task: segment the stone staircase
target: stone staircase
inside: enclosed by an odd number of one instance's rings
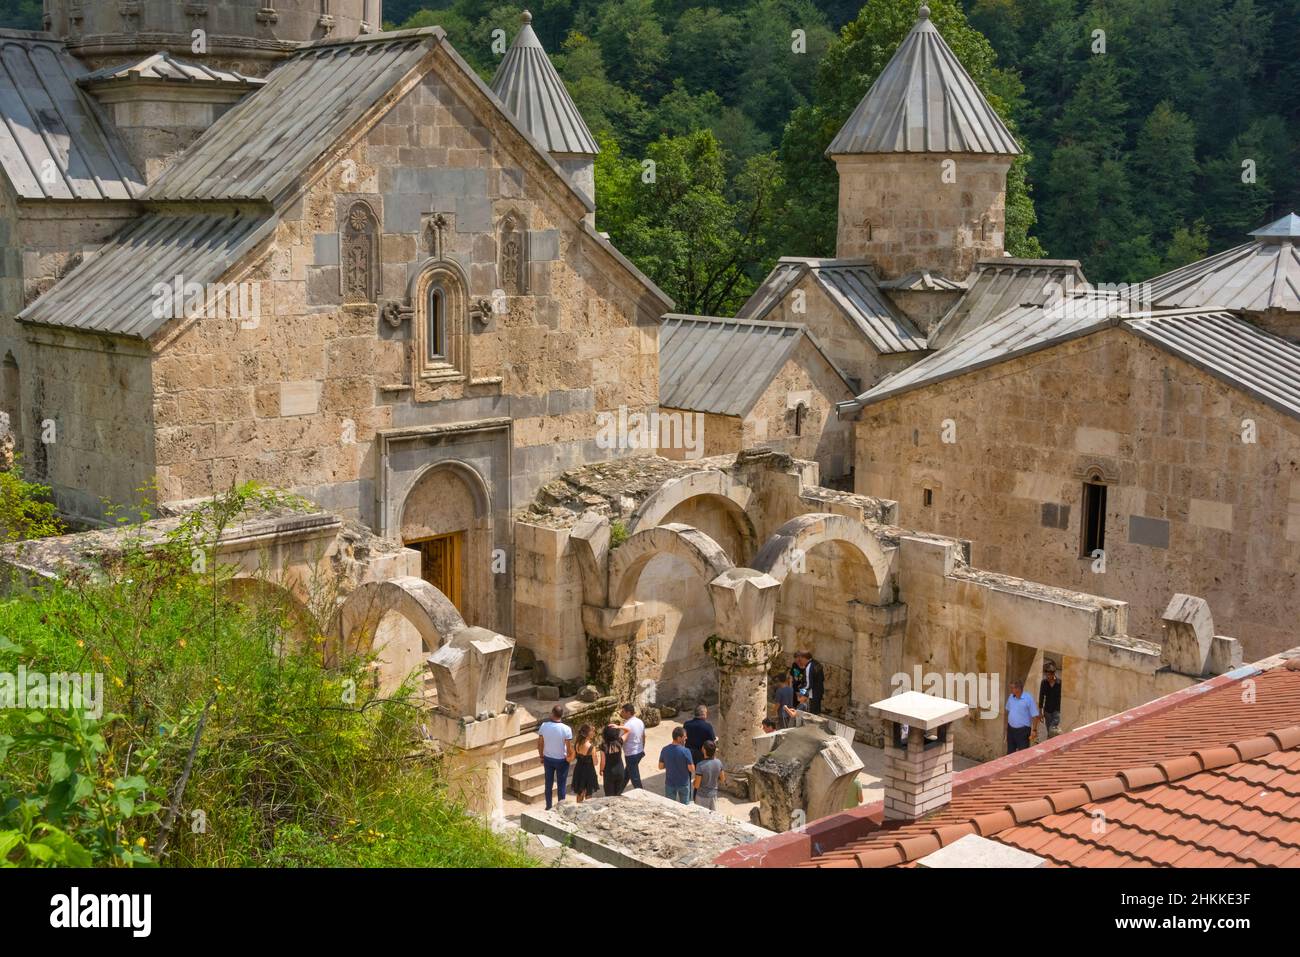
[[[544,787],[544,769],[537,752],[536,719],[525,718],[520,729],[522,734],[506,742],[503,761],[503,783],[505,794],[525,803],[530,803],[543,797]],[[515,702],[536,697],[536,685],[532,668],[519,668],[512,661],[512,669],[509,673],[507,685],[507,700]]]
[[[503,781],[506,794],[524,803],[530,803],[542,799],[544,791],[544,769],[537,752],[537,734],[534,728],[506,742],[503,761]]]

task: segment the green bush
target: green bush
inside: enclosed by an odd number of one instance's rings
[[[211,544],[234,517],[267,501],[266,493],[246,487],[191,515],[160,544],[137,537],[94,572],[82,572],[0,601],[0,672],[102,673],[105,711],[98,719],[54,708],[0,709],[0,864],[114,866],[519,866],[531,863],[519,848],[501,840],[447,797],[439,762],[422,743],[421,713],[402,689],[385,699],[374,690],[365,659],[326,668],[324,638],[293,641],[296,624],[273,604],[234,600],[228,572],[211,559]]]

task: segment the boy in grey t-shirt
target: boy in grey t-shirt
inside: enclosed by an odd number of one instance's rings
[[[716,741],[706,741],[702,747],[704,758],[697,766],[694,781],[696,803],[711,810],[716,810],[716,801],[720,782],[725,784],[725,775],[722,762],[716,757]]]

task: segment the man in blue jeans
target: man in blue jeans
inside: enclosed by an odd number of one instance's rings
[[[562,721],[563,711],[561,706],[557,705],[552,709],[550,718],[540,724],[538,731],[538,753],[542,760],[544,768],[545,806],[548,811],[552,808],[552,782],[558,783],[558,802],[564,803],[569,763],[574,758],[573,735],[572,729]]]
[[[665,770],[665,796],[683,804],[691,804],[691,784],[696,769],[691,753],[685,746],[686,732],[681,726],[674,728],[672,735],[672,743],[664,747],[661,751],[658,764],[659,769]]]
[[[1011,754],[1029,748],[1031,727],[1036,723],[1039,713],[1033,697],[1024,692],[1022,682],[1012,681],[1009,685],[1010,693],[1006,703],[1007,754]]]

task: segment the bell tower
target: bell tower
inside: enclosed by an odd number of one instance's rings
[[[1003,256],[1005,240],[1005,199],[1007,171],[1021,148],[931,22],[929,8],[922,5],[915,25],[825,152],[836,162],[839,178],[837,257],[869,259],[882,279],[892,280],[913,272],[929,272],[960,283],[980,260]]]
[[[44,28],[66,42],[70,51],[93,67],[110,66],[142,56],[165,52],[181,59],[210,61],[219,68],[233,69],[250,76],[263,75],[301,43],[331,39],[344,40],[380,30],[382,0],[45,0]]]

